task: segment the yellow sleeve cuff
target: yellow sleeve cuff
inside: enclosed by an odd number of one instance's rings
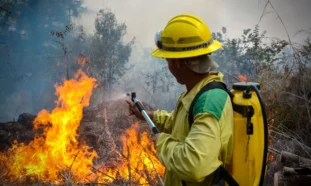
[[[158,114],[159,110],[157,110],[153,112],[153,120],[154,124],[156,124],[157,125],[159,121]]]

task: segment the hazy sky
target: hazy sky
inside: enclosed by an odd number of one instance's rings
[[[87,13],[82,14],[77,23],[83,25],[87,32],[93,33],[94,29],[94,21],[97,13],[100,9],[109,8],[115,13],[119,22],[125,22],[127,26],[127,30],[126,41],[136,36],[136,42],[141,44],[144,47],[154,47],[154,36],[157,31],[163,29],[169,19],[178,14],[185,13],[195,14],[203,19],[213,32],[220,31],[222,26],[227,27],[229,36],[239,37],[244,28],[253,28],[258,22],[265,6],[267,0],[85,0],[84,6],[88,9]],[[298,30],[311,28],[311,0],[270,0],[282,19],[293,41],[300,41],[294,35]],[[282,25],[276,14],[272,10],[269,6],[264,17],[260,23],[260,29],[268,31],[268,36],[275,37],[280,37],[286,40],[286,34]]]

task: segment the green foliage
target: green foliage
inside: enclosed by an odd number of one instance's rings
[[[213,33],[213,38],[223,43],[223,47],[212,55],[213,59],[220,65],[221,69],[227,71],[228,73],[235,74],[235,73],[249,75],[257,75],[263,70],[274,69],[277,64],[281,61],[281,53],[284,47],[288,45],[287,41],[276,39],[277,38],[266,41],[266,32],[259,33],[259,27],[257,24],[254,29],[244,29],[241,38],[235,38],[231,39],[226,37],[227,30],[224,26],[222,29],[222,32]]]
[[[126,33],[126,25],[123,23],[118,23],[115,14],[108,9],[100,10],[95,21],[95,33],[92,39],[91,50],[90,54],[91,58],[91,67],[90,71],[93,76],[99,81],[103,84],[104,90],[111,91],[112,85],[114,83],[118,80],[118,78],[124,74],[127,69],[125,65],[127,63],[131,53],[131,47],[134,42],[134,39],[128,43],[124,43],[123,38]]]

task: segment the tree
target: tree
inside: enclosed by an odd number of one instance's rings
[[[131,53],[131,47],[134,42],[134,37],[130,42],[126,43],[123,40],[123,38],[126,33],[126,25],[123,23],[118,23],[115,14],[108,9],[103,9],[98,12],[95,22],[95,32],[92,40],[90,56],[90,71],[92,76],[96,77],[98,81],[103,88],[104,92],[108,92],[110,98],[111,95],[112,84],[116,82],[120,76],[124,74],[127,69],[125,65],[127,63]]]
[[[66,69],[61,69],[59,65],[57,68],[57,62],[62,63],[63,57],[63,52],[57,43],[53,42],[51,35],[51,31],[56,31],[63,30],[65,26],[70,24],[73,16],[78,16],[82,9],[82,1],[70,0],[67,1],[59,0],[52,1],[48,0],[8,0],[0,2],[1,11],[0,18],[0,59],[2,62],[0,70],[1,74],[0,78],[2,90],[0,93],[0,103],[5,106],[0,108],[9,115],[12,115],[19,106],[22,105],[19,112],[31,112],[36,113],[44,107],[49,108],[53,106],[54,93],[53,89],[53,85],[57,81],[66,76]],[[8,102],[14,101],[14,94],[22,95],[27,94],[26,100],[31,100],[29,104],[16,103],[19,105],[13,103],[8,106]],[[32,109],[24,108],[27,104]],[[70,39],[70,35],[66,35],[66,39]]]
[[[213,33],[213,38],[223,43],[222,49],[216,52],[212,56],[216,60],[220,66],[222,70],[228,71],[228,73],[233,74],[235,73],[247,75],[247,76],[258,75],[262,70],[266,70],[271,69],[276,67],[278,63],[282,61],[282,52],[284,47],[288,45],[286,41],[275,38],[267,40],[266,36],[266,32],[259,33],[259,27],[257,24],[254,29],[244,29],[241,38],[232,38],[234,39],[227,38],[227,31],[225,27],[223,27],[222,32]]]
[[[163,59],[161,59],[151,56],[151,49],[145,49],[143,57],[144,61],[144,67],[148,66],[150,68],[145,68],[141,70],[142,77],[143,81],[143,85],[148,92],[152,105],[158,108],[172,110],[174,107],[177,99],[183,87],[177,83],[175,77],[170,73],[168,69],[167,62]]]

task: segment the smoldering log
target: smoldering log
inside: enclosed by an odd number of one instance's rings
[[[283,170],[283,174],[286,175],[311,175],[311,168],[296,168],[288,167],[284,167]]]
[[[311,159],[308,159],[297,155],[289,152],[283,151],[281,153],[280,160],[283,164],[284,166],[295,167],[307,167],[311,168]]]
[[[301,185],[311,185],[311,175],[293,175],[287,176],[285,175],[281,172],[276,172],[274,175],[274,186],[284,186]]]

